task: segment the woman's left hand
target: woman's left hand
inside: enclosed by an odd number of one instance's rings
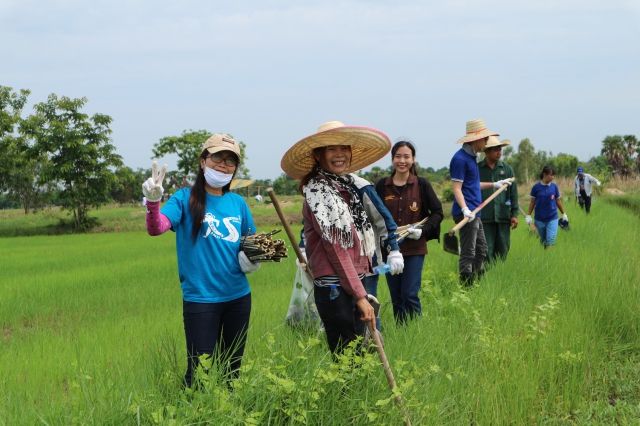
[[[259,269],[261,263],[257,262],[251,262],[244,252],[243,250],[238,253],[238,259],[241,270],[246,274],[254,272]]]
[[[422,234],[422,229],[420,228],[415,227],[411,226],[407,231],[408,233],[407,238],[409,239],[418,240],[421,238]]]
[[[396,275],[402,273],[404,268],[404,260],[402,254],[398,250],[394,250],[388,253],[387,259],[387,263],[390,268],[390,275]]]
[[[374,330],[376,326],[375,323],[375,313],[374,309],[368,301],[366,297],[362,297],[356,301],[356,306],[361,314],[360,319],[365,322],[370,322],[373,326]]]

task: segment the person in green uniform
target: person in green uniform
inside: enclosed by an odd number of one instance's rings
[[[510,249],[510,231],[518,226],[518,203],[517,186],[515,182],[481,210],[481,218],[488,249],[487,262],[495,262],[498,258],[505,259]],[[503,147],[511,144],[509,140],[500,141],[496,136],[490,136],[484,150],[485,158],[478,164],[481,182],[495,182],[513,177],[514,173],[512,167],[501,160]],[[482,198],[487,199],[494,189],[482,189]]]

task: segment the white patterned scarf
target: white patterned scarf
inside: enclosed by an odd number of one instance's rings
[[[334,244],[338,243],[343,248],[353,247],[354,242],[351,229],[354,225],[360,244],[360,254],[371,258],[375,251],[375,238],[373,228],[364,210],[361,198],[355,186],[352,175],[336,175],[322,170],[303,187],[304,197],[321,229],[323,239]],[[340,195],[339,189],[343,189],[349,192],[349,203],[345,202],[344,198]]]

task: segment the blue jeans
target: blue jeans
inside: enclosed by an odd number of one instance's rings
[[[405,322],[412,317],[419,316],[422,314],[419,296],[419,292],[421,285],[422,272],[425,256],[423,255],[404,256],[404,268],[403,273],[396,275],[386,274],[387,281],[393,306],[394,317],[397,323],[400,324]]]
[[[555,245],[557,235],[558,227],[558,219],[556,218],[546,222],[535,220],[535,225],[539,235],[541,243],[543,244],[545,248],[551,246]]]

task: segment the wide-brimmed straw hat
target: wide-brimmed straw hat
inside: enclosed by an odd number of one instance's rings
[[[330,121],[321,125],[317,132],[298,141],[285,153],[281,161],[281,168],[290,178],[300,179],[310,172],[316,163],[313,153],[313,149],[334,145],[347,145],[351,147],[351,163],[345,173],[350,173],[361,169],[383,158],[390,150],[391,144],[387,135],[381,131],[370,127],[346,125],[339,121]]]
[[[484,151],[485,151],[490,148],[498,147],[507,146],[511,144],[510,140],[506,139],[505,139],[501,141],[498,137],[494,136],[490,136],[484,149]]]
[[[472,142],[491,136],[498,136],[500,135],[496,132],[489,130],[482,119],[475,119],[466,122],[466,135],[458,140],[457,143],[462,144]]]

